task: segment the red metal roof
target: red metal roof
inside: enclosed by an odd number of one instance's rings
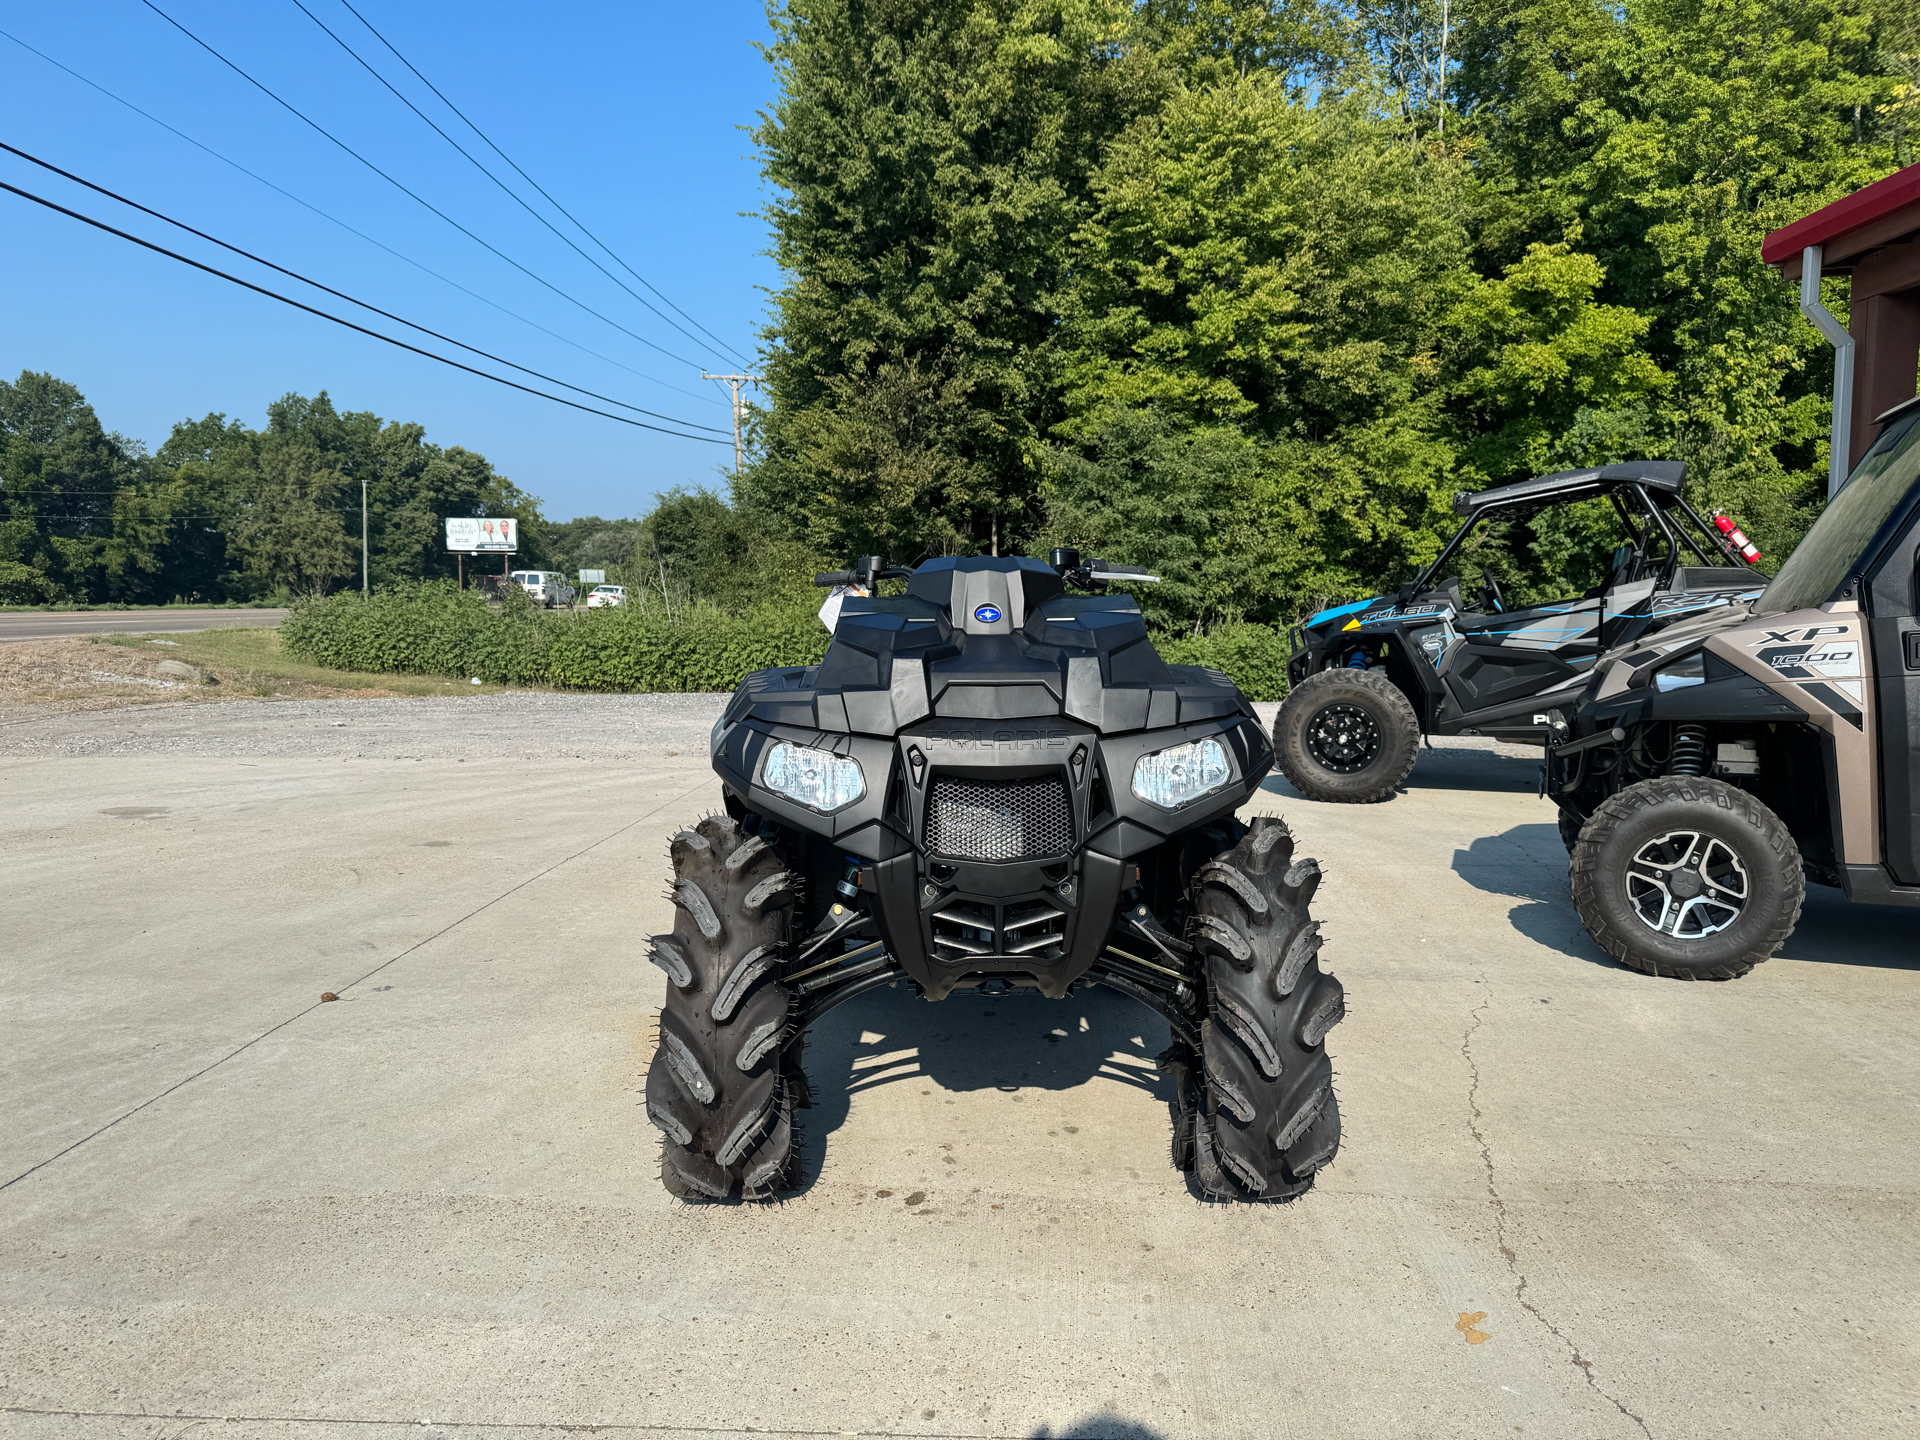
[[[1823,245],[1853,230],[1921,203],[1921,164],[1905,168],[1768,235],[1762,245],[1762,259],[1771,265],[1795,256],[1807,246]]]

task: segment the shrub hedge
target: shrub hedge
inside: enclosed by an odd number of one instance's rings
[[[775,666],[812,664],[822,659],[828,639],[811,598],[779,601],[738,614],[700,607],[669,618],[659,608],[623,607],[576,613],[542,611],[515,590],[496,608],[475,591],[461,591],[449,582],[428,581],[374,593],[343,592],[297,605],[281,628],[283,644],[294,655],[334,669],[476,677],[489,682],[615,692],[730,691],[748,671]],[[1285,692],[1286,640],[1272,628],[1249,623],[1222,627],[1207,635],[1157,638],[1157,647],[1170,663],[1211,665],[1229,674],[1252,700],[1280,699]]]
[[[791,604],[767,606],[735,615],[700,607],[669,618],[656,609],[621,607],[575,613],[542,611],[516,591],[496,609],[476,591],[460,591],[449,582],[423,582],[365,596],[347,591],[297,606],[282,627],[283,644],[292,653],[333,669],[478,677],[484,681],[596,691],[648,692],[729,691],[749,671],[770,666],[814,663],[825,651],[827,635],[812,611]]]
[[[1249,621],[1222,626],[1202,636],[1157,636],[1154,645],[1169,664],[1196,664],[1210,666],[1225,672],[1251,701],[1277,701],[1284,698],[1288,688],[1286,667],[1289,651],[1284,631]]]

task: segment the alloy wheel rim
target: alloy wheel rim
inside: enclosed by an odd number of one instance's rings
[[[1310,754],[1328,770],[1344,774],[1363,770],[1381,750],[1381,732],[1374,718],[1367,710],[1353,704],[1337,703],[1324,708],[1311,718],[1306,729],[1305,741]]]
[[[1747,870],[1737,853],[1726,842],[1703,831],[1676,830],[1654,838],[1642,845],[1628,864],[1623,883],[1626,897],[1636,917],[1651,930],[1679,940],[1701,939],[1725,930],[1739,920],[1752,893]]]

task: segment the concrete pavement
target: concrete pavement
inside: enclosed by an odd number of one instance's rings
[[[250,608],[155,608],[147,610],[59,612],[0,612],[0,643],[94,635],[138,633],[171,633],[239,626],[277,627],[289,613],[284,609]]]
[[[695,1434],[1080,1435],[1915,1435],[1917,938],[1914,913],[1856,910],[1817,890],[1785,954],[1733,984],[1663,982],[1614,967],[1583,937],[1566,896],[1565,859],[1528,755],[1467,741],[1423,754],[1409,793],[1382,807],[1314,806],[1272,781],[1253,809],[1285,814],[1328,874],[1316,904],[1350,1016],[1331,1036],[1346,1130],[1341,1156],[1306,1198],[1284,1207],[1221,1207],[1196,1201],[1167,1163],[1167,1092],[1151,1066],[1166,1029],[1118,996],[926,1003],[882,990],[835,1012],[808,1042],[807,1188],[779,1206],[681,1207],[661,1192],[639,1094],[663,983],[641,943],[666,925],[664,839],[719,800],[702,752],[675,735],[618,761],[272,754],[209,737],[205,751],[0,759],[0,916],[0,1433],[15,1435]]]

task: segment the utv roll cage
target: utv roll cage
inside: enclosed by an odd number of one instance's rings
[[[1546,507],[1606,496],[1632,540],[1616,550],[1611,573],[1587,596],[1592,599],[1614,586],[1654,576],[1657,590],[1670,589],[1686,548],[1707,568],[1723,569],[1730,565],[1768,579],[1745,561],[1736,545],[1690,506],[1680,493],[1686,466],[1682,462],[1638,461],[1548,474],[1474,493],[1457,493],[1452,509],[1465,520],[1436,556],[1402,591],[1410,597],[1432,588],[1447,562],[1476,526],[1493,515],[1511,514],[1521,519]],[[1657,544],[1661,554],[1650,562]]]

